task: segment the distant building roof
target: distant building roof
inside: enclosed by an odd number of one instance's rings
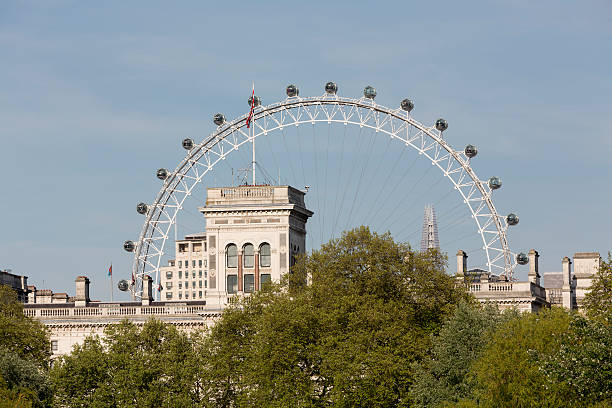
[[[544,288],[551,289],[562,288],[563,284],[563,276],[562,272],[547,272],[543,274],[542,281],[542,285]]]

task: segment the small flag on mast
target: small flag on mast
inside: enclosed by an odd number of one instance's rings
[[[112,276],[112,262],[108,270],[108,276]]]
[[[255,101],[254,88],[254,82],[253,84],[253,88],[252,92],[250,113],[249,114],[246,121],[247,128],[250,128],[250,125],[253,115]]]

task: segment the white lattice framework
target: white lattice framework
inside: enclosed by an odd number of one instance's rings
[[[133,273],[136,281],[131,290],[136,298],[142,295],[142,277],[149,274],[154,280],[154,288],[159,287],[160,281],[159,273],[165,246],[172,228],[183,205],[194,189],[215,167],[231,153],[260,136],[291,126],[298,126],[302,124],[338,123],[372,129],[382,137],[387,137],[412,148],[432,162],[452,184],[469,210],[481,237],[489,272],[506,276],[511,279],[516,263],[514,254],[510,251],[506,236],[508,224],[504,216],[499,215],[492,200],[492,191],[487,182],[479,179],[470,165],[470,159],[463,150],[456,150],[447,143],[442,133],[433,126],[426,126],[413,119],[409,113],[401,109],[392,109],[376,104],[371,98],[352,99],[331,94],[315,97],[289,97],[280,102],[255,108],[253,130],[246,130],[246,114],[220,126],[211,134],[192,148],[174,170],[168,172],[168,176],[153,203],[149,205],[143,227],[134,251]]]

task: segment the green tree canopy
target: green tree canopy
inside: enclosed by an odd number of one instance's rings
[[[180,332],[174,326],[151,320],[140,327],[126,321],[118,325],[110,326],[106,329],[104,338],[90,337],[81,345],[75,346],[71,354],[58,360],[51,371],[51,376],[55,393],[56,406],[85,407],[186,407],[199,406],[198,368],[201,364],[194,345],[198,343],[198,336],[191,338]]]
[[[417,367],[417,376],[412,392],[416,407],[436,407],[456,404],[472,396],[473,382],[468,379],[468,373],[471,366],[481,355],[482,351],[488,344],[490,338],[500,323],[516,315],[511,310],[502,315],[496,307],[491,305],[483,306],[473,303],[461,302],[453,313],[445,323],[439,334],[432,336],[432,347],[429,357]]]
[[[39,322],[23,314],[23,306],[17,299],[17,295],[13,289],[4,285],[0,285],[0,346],[18,355],[23,359],[35,361],[41,367],[46,367],[50,357],[50,346],[48,334],[45,327]]]
[[[48,406],[51,402],[51,389],[46,371],[42,370],[34,361],[22,359],[17,353],[8,350],[4,348],[0,348],[0,395],[4,393],[4,398],[15,401],[20,400],[25,406],[40,407]]]
[[[612,256],[609,252],[607,261],[603,261],[598,271],[595,275],[589,290],[584,299],[584,306],[587,316],[592,319],[597,320],[609,325],[612,324]]]
[[[412,251],[407,245],[395,243],[389,234],[379,235],[362,226],[349,232],[299,260],[283,283],[241,300],[225,311],[205,342],[205,395],[211,406],[263,406],[272,407],[305,406],[367,407],[410,406],[409,390],[414,378],[412,363],[425,358],[430,346],[430,333],[437,332],[458,301],[469,299],[464,290],[456,287],[453,279],[444,273],[445,260],[436,252],[420,253]]]
[[[527,313],[515,318],[500,326],[494,333],[480,358],[471,366],[469,375],[475,380],[474,398],[483,407],[570,407],[577,406],[574,401],[568,399],[568,383],[561,381],[551,381],[541,370],[543,361],[559,352],[565,333],[569,330],[570,312],[557,307],[537,313]]]

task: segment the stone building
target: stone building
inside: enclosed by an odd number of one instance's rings
[[[539,272],[539,254],[533,248],[529,253],[529,267],[528,282],[512,282],[502,277],[491,275],[486,271],[467,269],[467,254],[463,251],[457,252],[457,279],[482,303],[490,302],[496,304],[501,308],[515,307],[520,310],[536,312],[542,308],[557,305],[573,310],[581,310],[583,306],[583,301],[594,276],[601,266],[601,258],[598,252],[579,252],[574,254],[574,273],[572,273],[572,261],[568,256],[562,259],[562,271],[544,273],[542,277]]]
[[[10,287],[17,293],[18,299],[21,302],[26,303],[28,298],[28,294],[31,290],[27,284],[27,276],[12,274],[10,270],[0,270],[0,285],[5,285]]]
[[[528,280],[523,282],[511,281],[502,276],[491,275],[488,271],[478,270],[468,270],[467,265],[468,255],[460,249],[457,254],[457,268],[456,279],[460,285],[465,285],[466,289],[481,303],[494,303],[501,309],[512,308],[527,312],[538,312],[541,308],[550,306],[546,296],[546,290],[540,285],[539,262],[539,254],[533,248],[529,253],[529,269]]]
[[[138,325],[142,325],[149,319],[153,317],[158,320],[175,325],[182,331],[189,332],[210,327],[221,314],[220,308],[207,306],[205,301],[173,302],[153,301],[151,277],[143,281],[144,294],[141,301],[123,302],[94,302],[89,297],[89,278],[80,275],[76,280],[76,296],[65,302],[28,303],[24,305],[24,314],[40,321],[49,329],[51,345],[52,358],[70,353],[74,344],[80,344],[90,335],[102,335],[105,328],[110,325],[118,323],[126,319]]]
[[[549,272],[544,274],[544,287],[546,288],[549,301],[552,304],[562,305],[569,309],[582,309],[583,301],[588,289],[591,285],[593,277],[597,272],[601,266],[601,258],[598,252],[576,252],[573,258],[574,271],[572,274],[572,260],[568,257],[564,257],[562,261],[562,272]]]
[[[51,332],[51,345],[54,356],[69,353],[74,344],[82,343],[87,336],[103,333],[105,327],[126,319],[140,325],[152,317],[175,325],[186,331],[192,331],[212,325],[232,296],[252,293],[269,281],[277,281],[288,272],[297,254],[305,253],[307,220],[314,214],[305,207],[304,192],[289,186],[247,186],[209,188],[205,205],[199,208],[206,221],[206,232],[188,235],[175,243],[175,257],[159,270],[161,286],[154,290],[151,277],[143,279],[143,296],[141,301],[123,302],[94,302],[89,297],[89,279],[83,275],[76,278],[76,295],[72,299],[64,293],[55,294],[48,290],[35,290],[30,302],[24,306],[26,314],[43,322]],[[156,301],[153,296],[158,294],[160,299]]]
[[[161,299],[166,301],[177,300],[205,300],[207,304],[224,305],[235,295],[253,293],[268,281],[279,281],[293,263],[297,254],[305,253],[306,239],[306,221],[314,214],[305,207],[304,197],[305,193],[290,186],[247,185],[235,187],[217,187],[207,189],[206,205],[199,208],[206,220],[206,232],[189,235],[175,243],[175,259],[170,260],[167,266],[160,268],[162,285]]]

